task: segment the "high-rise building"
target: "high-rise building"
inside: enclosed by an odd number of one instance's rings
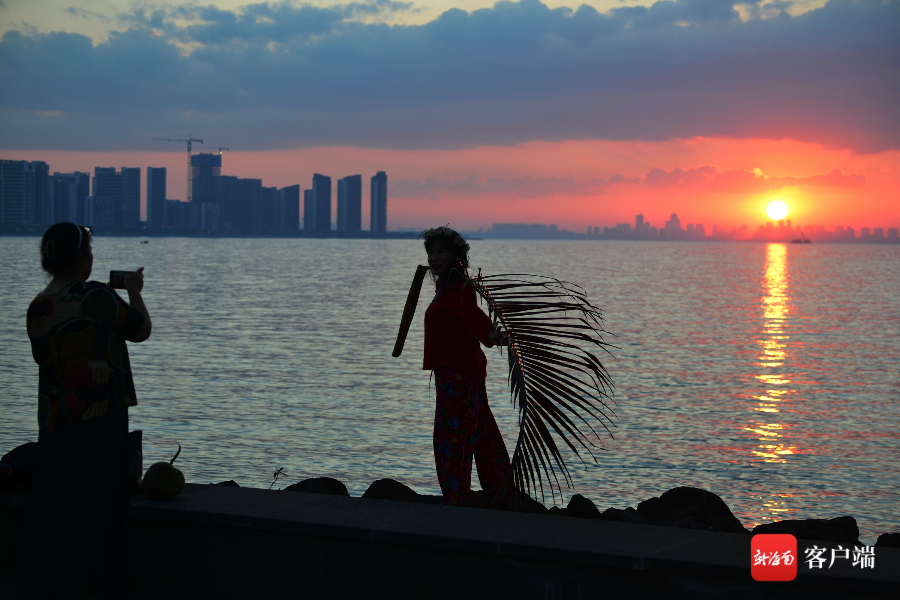
[[[312,187],[313,207],[312,221],[314,225],[312,231],[319,233],[326,233],[331,231],[331,178],[320,174],[314,174]]]
[[[0,224],[37,225],[49,224],[50,214],[48,179],[49,166],[44,161],[30,161],[0,160]]]
[[[355,234],[361,232],[361,175],[352,175],[339,180],[337,186],[337,209],[338,213],[337,224],[337,231],[344,233]]]
[[[159,168],[147,167],[146,221],[147,227],[159,228],[166,225],[166,200],[167,172],[165,167]]]
[[[49,178],[49,187],[50,223],[64,222],[68,221],[78,224],[86,224],[90,221],[87,212],[87,199],[90,194],[90,173],[76,172],[70,173],[63,173],[55,172]]]
[[[130,168],[122,167],[118,173],[113,167],[109,168],[95,167],[92,189],[94,220],[93,225],[100,227],[110,227],[128,229],[137,229],[140,224],[140,168]]]
[[[371,235],[385,234],[387,230],[387,174],[383,171],[379,171],[376,175],[371,178],[371,195],[370,199],[371,205],[370,225]]]
[[[293,232],[298,231],[300,218],[300,185],[293,185],[278,190],[278,229]]]
[[[273,231],[279,229],[278,220],[278,192],[277,187],[267,187],[261,186],[259,198],[257,222],[257,228],[262,231]]]
[[[191,156],[191,179],[192,195],[191,202],[219,202],[215,197],[216,193],[216,180],[221,174],[222,158],[221,154],[202,153]]]
[[[671,239],[683,236],[684,230],[682,229],[680,221],[676,214],[672,213],[670,220],[665,223],[665,228],[666,236]]]
[[[231,228],[243,232],[255,232],[260,228],[259,213],[260,199],[262,195],[262,181],[257,179],[236,178],[236,195],[233,213],[233,218],[230,224]]]
[[[303,196],[304,200],[303,212],[304,232],[311,233],[315,231],[315,225],[313,216],[314,212],[314,203],[313,192],[310,188],[309,190],[304,190]]]

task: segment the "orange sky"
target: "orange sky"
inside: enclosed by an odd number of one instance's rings
[[[340,147],[322,147],[252,152],[225,152],[223,174],[260,178],[265,186],[310,185],[312,174],[318,172],[337,178],[361,172],[365,180],[380,169],[389,175],[389,228],[424,227],[446,222],[458,228],[475,229],[499,222],[555,223],[560,227],[582,232],[587,225],[610,226],[618,222],[631,222],[638,211],[655,226],[661,226],[674,211],[684,223],[704,223],[708,234],[714,225],[729,228],[746,224],[753,230],[766,220],[765,207],[770,200],[782,199],[790,206],[793,225],[812,225],[864,227],[900,227],[900,150],[869,154],[789,140],[695,138],[660,142],[622,141],[584,141],[534,142],[512,147],[488,146],[459,150],[393,150]],[[93,171],[94,166],[139,167],[168,167],[168,197],[185,198],[185,153],[179,145],[162,143],[160,152],[93,152],[0,150],[0,159],[46,160],[52,172]],[[482,184],[492,177],[502,180],[572,178],[569,191],[543,193],[528,182],[518,182],[517,191],[479,192],[443,189],[450,183],[472,177]],[[430,179],[435,184],[430,192],[411,196],[400,180],[422,184]],[[364,191],[363,223],[368,223],[368,191]],[[620,174],[627,182],[606,184],[605,180]],[[578,189],[594,178],[602,185]]]

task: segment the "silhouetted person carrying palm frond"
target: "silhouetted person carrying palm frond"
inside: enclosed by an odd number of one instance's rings
[[[436,294],[425,314],[425,344],[423,369],[434,371],[436,394],[434,433],[435,462],[444,505],[466,505],[470,492],[473,455],[482,487],[493,497],[497,494],[510,468],[509,455],[493,415],[488,405],[485,386],[486,372],[486,358],[479,344],[491,347],[504,341],[493,328],[490,318],[477,306],[475,288],[468,284],[467,274],[469,246],[458,233],[445,226],[423,232],[428,263],[436,283]]]
[[[470,275],[468,271],[468,245],[458,233],[445,226],[423,232],[430,267],[419,266],[410,289],[393,352],[395,358],[401,354],[425,273],[430,269],[436,280],[437,292],[425,315],[425,358],[423,368],[434,370],[437,391],[434,446],[437,469],[445,504],[465,504],[469,494],[473,454],[483,488],[491,494],[493,506],[530,511],[527,496],[549,491],[554,500],[561,491],[560,474],[569,489],[573,484],[557,439],[584,463],[583,450],[596,461],[592,449],[602,448],[594,423],[599,423],[607,433],[615,415],[606,401],[611,399],[613,384],[597,355],[611,346],[604,341],[601,310],[590,302],[585,291],[577,285],[550,277],[524,274]],[[508,346],[510,392],[513,405],[518,408],[518,435],[511,461],[487,403],[485,391],[486,360],[479,344]],[[478,297],[488,306],[488,316],[475,304]]]

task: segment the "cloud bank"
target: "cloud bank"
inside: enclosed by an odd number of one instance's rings
[[[435,177],[423,181],[399,180],[391,182],[391,195],[397,197],[426,198],[434,199],[446,195],[463,195],[470,196],[503,193],[522,199],[556,196],[596,196],[606,194],[608,189],[617,184],[641,184],[654,188],[689,188],[700,191],[730,192],[744,194],[776,190],[788,187],[813,187],[860,188],[865,184],[865,177],[855,174],[845,175],[837,168],[824,175],[816,175],[805,177],[768,177],[760,171],[730,170],[721,170],[713,166],[705,165],[691,169],[674,168],[670,171],[658,168],[651,169],[644,177],[626,177],[619,173],[607,179],[597,177],[579,183],[572,177],[530,177],[507,179],[495,177],[481,178],[474,174],[455,180],[441,180]]]
[[[469,13],[455,9],[424,25],[402,26],[365,21],[374,14],[415,9],[404,2],[351,3],[328,8],[272,2],[248,5],[234,12],[208,7],[178,7],[117,15],[129,27],[96,46],[85,35],[9,31],[0,41],[0,139],[6,148],[78,150],[143,149],[158,147],[153,137],[180,137],[187,133],[246,150],[335,145],[409,149],[512,145],[534,140],[596,139],[641,140],[721,136],[800,140],[875,152],[900,146],[900,3],[889,0],[831,0],[825,7],[792,17],[784,11],[770,18],[742,20],[728,0],[676,0],[600,13],[590,7],[550,9],[536,0],[523,0]]]

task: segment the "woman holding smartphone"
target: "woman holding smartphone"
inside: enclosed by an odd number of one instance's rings
[[[38,413],[38,453],[31,491],[17,594],[24,598],[123,598],[128,596],[127,563],[128,484],[127,477],[128,407],[138,404],[125,341],[144,342],[151,334],[151,319],[142,298],[143,268],[125,278],[128,304],[105,283],[89,280],[93,264],[90,228],[60,222],[48,228],[41,241],[41,265],[51,278],[47,286],[32,302],[27,311],[27,328],[34,360],[39,365]]]

